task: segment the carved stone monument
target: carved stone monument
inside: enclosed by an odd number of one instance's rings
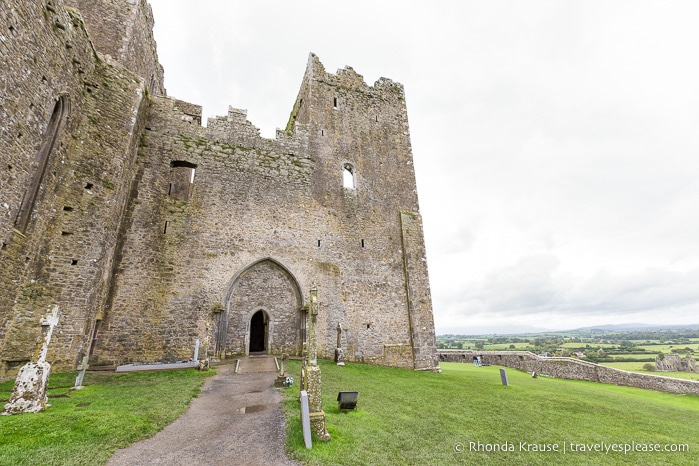
[[[4,407],[3,415],[10,415],[31,412],[41,412],[49,406],[46,393],[51,369],[51,365],[46,360],[48,348],[54,328],[59,323],[58,310],[58,305],[49,308],[49,312],[39,321],[45,330],[44,341],[37,362],[30,362],[21,368],[16,379],[14,389],[9,401]]]
[[[80,389],[84,387],[82,385],[85,373],[89,366],[88,362],[89,360],[89,356],[84,356],[81,363],[77,368],[79,372],[75,382],[75,389]]]
[[[326,441],[330,440],[330,435],[327,430],[325,423],[325,414],[322,408],[322,393],[321,370],[317,363],[317,339],[315,327],[318,313],[318,292],[317,288],[314,284],[310,291],[308,337],[309,343],[308,347],[309,351],[308,359],[304,371],[305,376],[304,381],[307,386],[308,398],[309,403],[311,428],[318,436],[321,441]]]
[[[337,343],[335,351],[335,363],[339,366],[345,366],[344,357],[344,352],[342,346],[341,340],[343,329],[341,323],[338,323],[337,330]]]
[[[285,363],[288,359],[289,355],[287,353],[283,353],[280,359],[281,359],[280,367],[280,371],[275,381],[274,386],[276,388],[286,388],[290,387],[293,383],[293,378],[285,373]]]

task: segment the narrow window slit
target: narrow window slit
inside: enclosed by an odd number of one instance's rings
[[[50,159],[55,150],[59,145],[63,126],[69,110],[69,102],[66,96],[61,96],[56,101],[51,116],[43,136],[43,141],[38,151],[35,156],[35,169],[30,182],[24,194],[14,222],[18,231],[25,233],[31,218],[31,214],[34,209],[38,196],[39,189],[46,174]]]
[[[74,210],[73,207],[69,206],[64,206],[62,211],[71,212]]]
[[[317,247],[320,247],[321,245],[321,240],[317,240]]]
[[[363,239],[361,239],[361,247],[364,248],[365,248],[365,240]]]
[[[351,164],[348,163],[343,165],[343,187],[349,189],[354,189],[355,187],[354,170]]]
[[[338,108],[338,104],[337,97],[334,97],[333,100],[333,106],[336,110]]]
[[[68,236],[73,234],[72,232],[64,231],[62,231],[61,234],[63,236]]]
[[[163,234],[167,234],[168,229],[169,225],[169,221],[166,221],[165,224],[163,231]]]

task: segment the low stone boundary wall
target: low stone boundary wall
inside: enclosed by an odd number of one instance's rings
[[[535,372],[540,375],[566,379],[581,380],[613,384],[666,392],[699,395],[699,381],[695,381],[648,374],[630,372],[574,358],[560,357],[540,357],[530,352],[520,351],[485,351],[461,350],[438,350],[440,362],[450,362],[473,363],[473,358],[479,355],[483,364],[503,366],[529,372]]]

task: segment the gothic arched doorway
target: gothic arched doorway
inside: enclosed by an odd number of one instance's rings
[[[259,310],[250,318],[250,330],[249,353],[260,352],[265,352],[267,349],[267,332],[268,324],[267,317],[263,310]]]
[[[225,311],[220,315],[216,324],[215,351],[222,358],[262,351],[269,354],[286,354],[301,355],[305,325],[302,296],[298,282],[286,267],[271,258],[265,258],[249,265],[242,269],[234,276],[223,300]]]

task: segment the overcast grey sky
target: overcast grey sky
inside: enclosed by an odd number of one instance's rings
[[[626,0],[542,1],[309,1],[151,0],[156,22],[155,32],[168,95],[204,106],[204,116],[225,115],[229,106],[248,109],[248,117],[268,138],[285,125],[301,82],[309,51],[317,54],[329,72],[351,65],[371,86],[382,75],[405,85],[419,196],[424,223],[436,328],[439,334],[521,331],[531,328],[562,329],[610,323],[698,323],[699,314],[699,2]]]

